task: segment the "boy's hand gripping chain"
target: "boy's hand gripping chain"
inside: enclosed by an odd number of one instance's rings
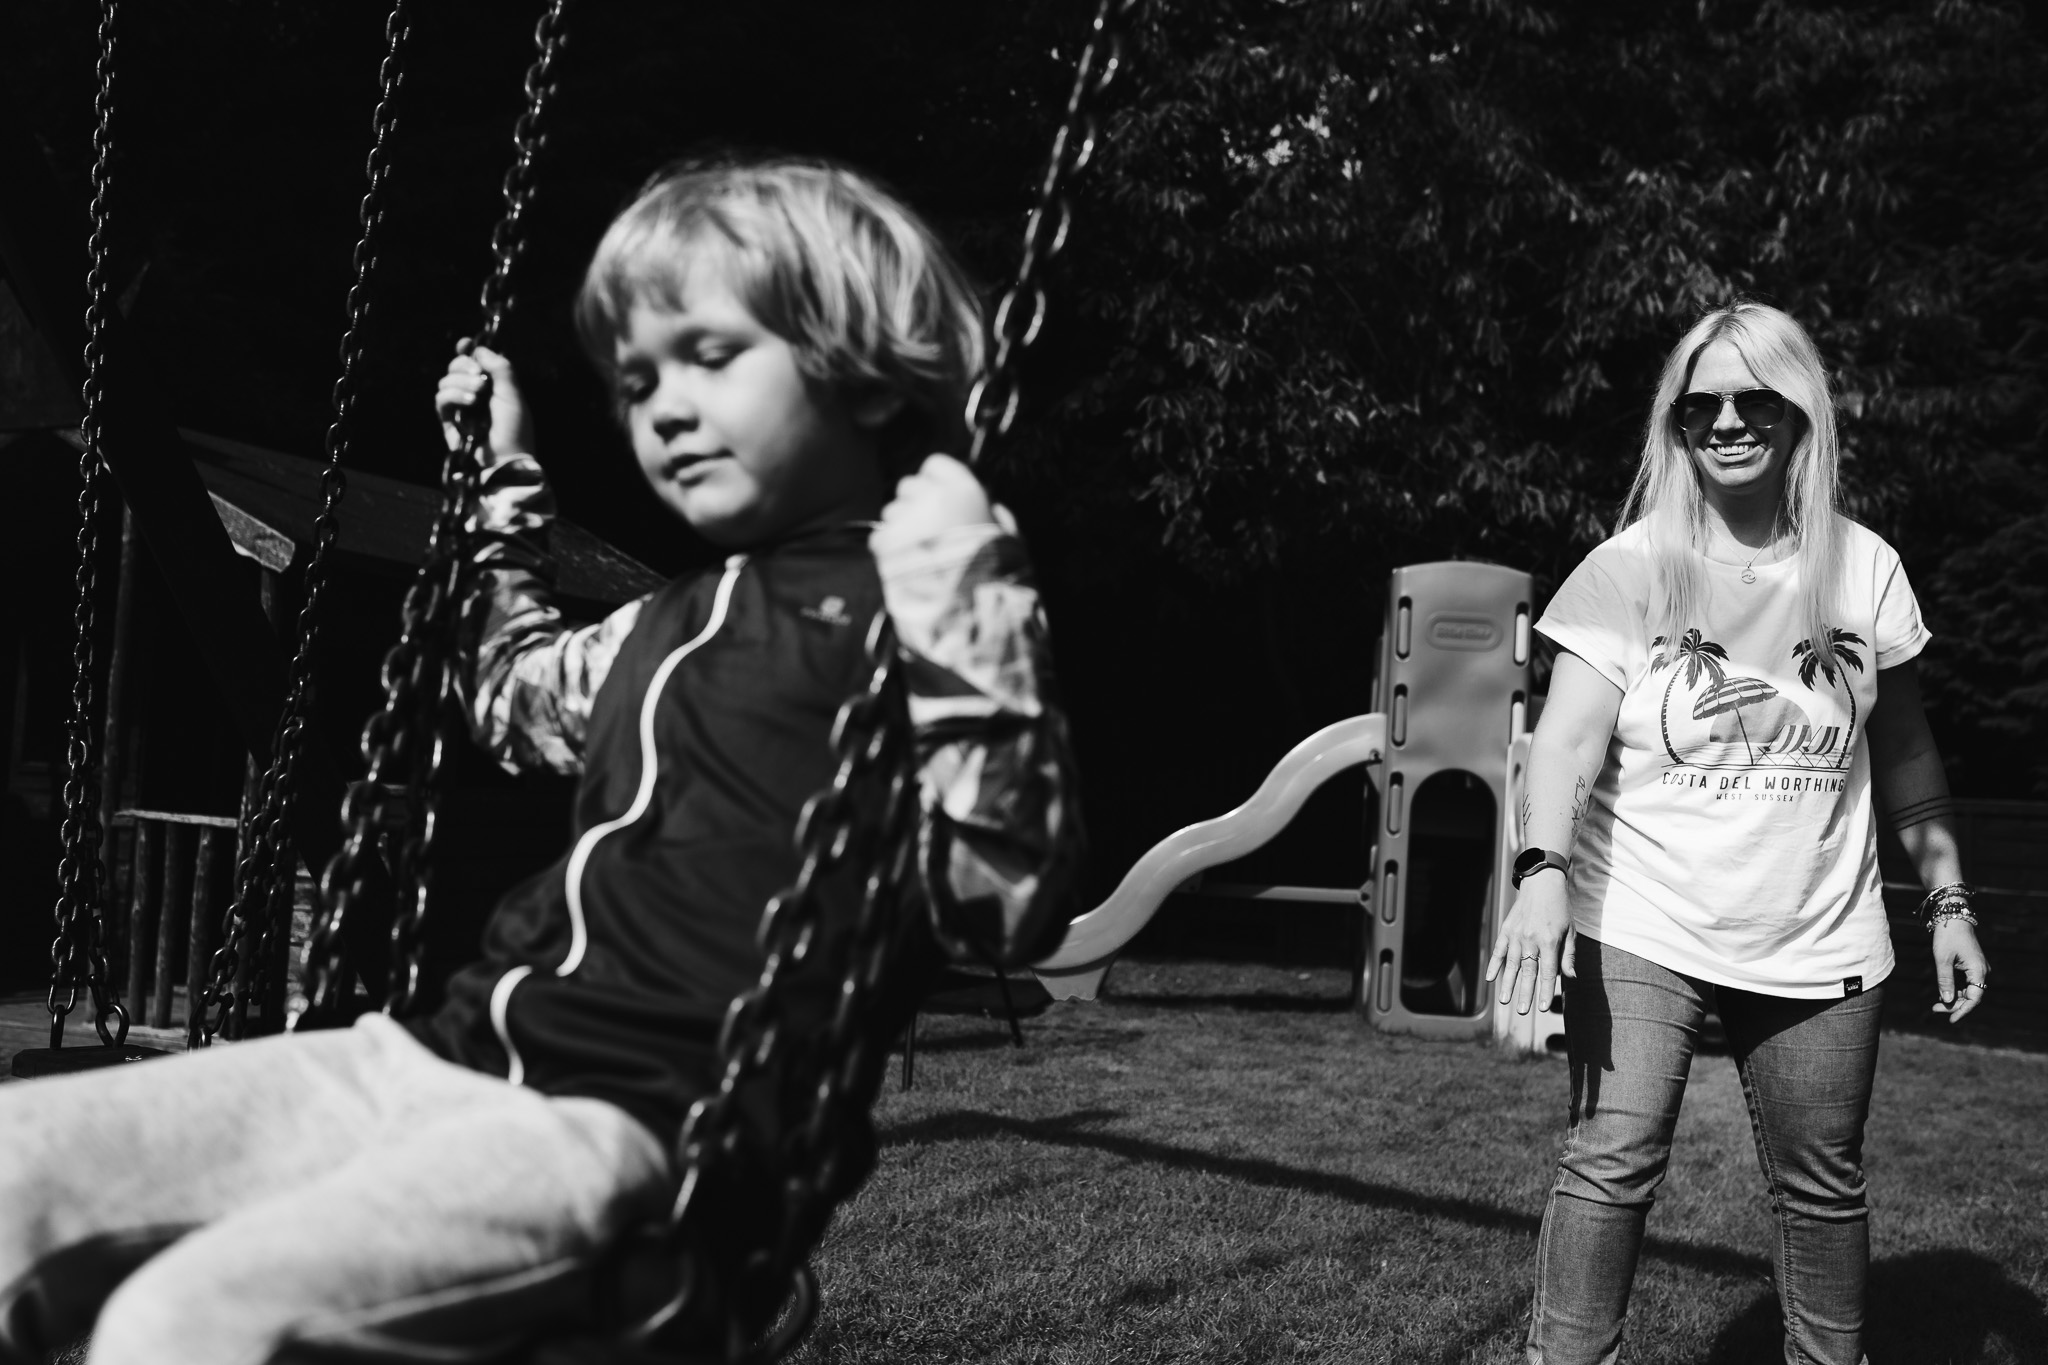
[[[396,101],[404,75],[403,52],[410,28],[409,0],[396,0],[385,24],[386,54],[380,66],[380,91],[373,115],[373,142],[366,160],[366,189],[359,206],[359,237],[353,253],[354,279],[347,297],[347,322],[339,347],[341,372],[332,391],[333,417],[326,434],[321,507],[304,572],[297,641],[271,755],[243,827],[235,897],[223,927],[222,944],[213,957],[205,997],[191,1009],[188,1046],[206,1046],[223,1030],[232,1039],[243,1035],[249,1003],[269,995],[268,966],[276,960],[277,936],[289,934],[297,858],[289,837],[296,767],[305,742],[327,555],[338,534],[337,509],[346,489],[345,457],[352,440],[364,324],[370,311],[370,281],[384,209],[383,192],[389,169],[389,143],[397,123]],[[245,947],[254,936],[253,954],[245,959]]]
[[[120,1001],[110,992],[104,946],[104,867],[101,860],[100,794],[93,751],[93,643],[105,412],[105,376],[112,287],[109,263],[110,181],[115,84],[117,0],[102,0],[100,10],[89,252],[88,295],[80,459],[71,710],[65,727],[67,772],[63,792],[62,851],[51,956],[52,978],[47,1000],[51,1020],[50,1048],[62,1048],[65,1022],[84,986],[93,996],[95,1029],[104,1045],[124,1045],[130,1021]]]
[[[347,1003],[336,999],[344,973],[342,934],[348,915],[369,898],[381,841],[398,894],[391,932],[392,981],[382,1004],[386,1013],[401,1014],[411,1005],[419,983],[441,773],[449,728],[463,724],[455,713],[462,667],[457,624],[470,577],[466,527],[472,518],[479,470],[487,463],[487,405],[478,404],[463,425],[464,444],[443,461],[443,496],[425,558],[403,602],[400,639],[385,658],[382,673],[387,702],[365,725],[362,741],[367,777],[351,786],[343,802],[344,841],[320,879],[323,910],[308,945],[305,992],[288,1011],[294,1029],[310,1010],[320,1016],[345,1012]],[[546,142],[539,122],[555,90],[553,64],[567,38],[561,19],[567,0],[552,0],[535,27],[536,57],[525,78],[527,105],[514,128],[515,157],[502,182],[506,208],[493,233],[494,268],[480,293],[484,318],[476,343],[494,346],[513,301],[509,276],[524,250],[523,219],[534,192],[533,162]]]

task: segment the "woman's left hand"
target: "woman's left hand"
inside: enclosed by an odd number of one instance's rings
[[[1560,978],[1575,978],[1575,940],[1565,873],[1550,877],[1548,868],[1523,884],[1503,922],[1485,971],[1485,981],[1498,981],[1497,1002],[1504,1007],[1512,1004],[1520,1014],[1528,1014],[1533,1006],[1539,1013],[1551,1010]]]
[[[1952,1025],[1974,1009],[1984,998],[1988,977],[1988,965],[1973,926],[1960,920],[1951,919],[1938,922],[1931,937],[1937,991],[1941,999],[1932,1007],[1935,1013],[1946,1013]]]

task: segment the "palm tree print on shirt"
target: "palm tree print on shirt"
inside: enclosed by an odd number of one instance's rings
[[[1846,766],[1852,751],[1857,705],[1852,687],[1849,691],[1849,726],[1817,724],[1804,707],[1764,678],[1730,674],[1727,649],[1690,627],[1667,653],[1667,637],[1652,640],[1651,673],[1672,667],[1660,710],[1660,728],[1666,752],[1674,766],[1810,768],[1837,769]],[[1792,648],[1800,681],[1812,692],[1820,675],[1836,685],[1840,669],[1821,660],[1810,640],[1802,640]],[[1672,731],[1672,697],[1681,684],[1693,699],[1689,719],[1711,725],[1704,738],[1680,716],[1681,737],[1687,739],[1687,755],[1680,755]],[[1829,627],[1828,638],[1839,666],[1863,672],[1863,660],[1850,645],[1864,645],[1861,636]]]
[[[1727,681],[1724,664],[1728,658],[1725,648],[1716,642],[1705,640],[1698,628],[1687,628],[1670,655],[1662,651],[1667,637],[1659,636],[1652,641],[1654,653],[1651,663],[1652,674],[1668,665],[1675,666],[1660,709],[1660,726],[1665,747],[1674,765],[1683,764],[1672,743],[1669,728],[1669,709],[1671,693],[1682,677],[1688,692],[1696,688],[1703,673],[1709,679],[1711,688],[1717,690]]]
[[[1809,637],[1795,644],[1791,653],[1797,661],[1800,681],[1810,690],[1815,690],[1815,676],[1824,676],[1831,687],[1838,684],[1837,668],[1825,661]],[[1834,657],[1844,667],[1840,678],[1845,679],[1848,668],[1862,674],[1864,666],[1860,656],[1850,645],[1867,646],[1861,637],[1847,630],[1826,626],[1827,638],[1833,649]],[[1846,767],[1853,750],[1857,707],[1854,687],[1846,687],[1849,703],[1849,724],[1843,736],[1840,755],[1831,766]]]

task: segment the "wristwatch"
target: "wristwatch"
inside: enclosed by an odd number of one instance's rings
[[[1546,849],[1531,847],[1521,852],[1514,861],[1511,879],[1514,888],[1518,890],[1526,878],[1545,868],[1554,868],[1568,873],[1569,860],[1566,856]]]

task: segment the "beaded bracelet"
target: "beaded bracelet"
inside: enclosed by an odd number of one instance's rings
[[[1954,882],[1937,887],[1927,893],[1921,905],[1921,912],[1925,929],[1931,934],[1939,923],[1949,921],[1960,921],[1975,927],[1978,923],[1970,904],[1971,889],[1966,882]]]

